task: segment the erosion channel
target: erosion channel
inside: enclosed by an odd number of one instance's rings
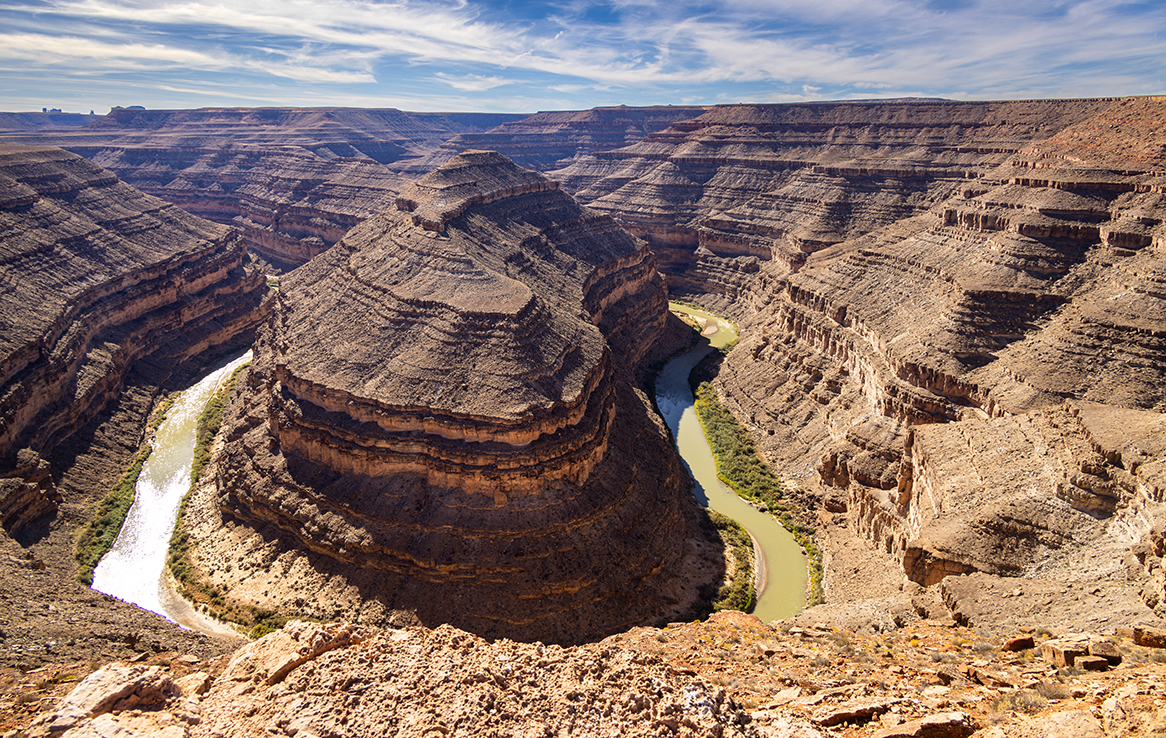
[[[804,608],[806,588],[806,560],[801,548],[791,535],[774,517],[755,508],[737,495],[718,479],[713,455],[696,416],[694,398],[689,385],[689,376],[694,367],[708,354],[733,342],[737,336],[733,325],[715,315],[676,303],[670,303],[670,309],[704,320],[706,327],[701,341],[688,352],[672,360],[660,373],[656,386],[656,401],[675,439],[679,453],[696,482],[693,493],[703,504],[735,520],[747,529],[752,537],[758,562],[757,601],[753,612],[765,622],[791,617]]]
[[[135,498],[113,547],[94,570],[93,588],[166,617],[184,627],[210,633],[234,634],[230,627],[210,619],[196,611],[167,585],[164,570],[169,543],[179,505],[191,485],[191,470],[198,419],[211,396],[236,368],[252,358],[248,351],[209,374],[180,394],[157,429],[151,454],[144,464],[135,489]]]

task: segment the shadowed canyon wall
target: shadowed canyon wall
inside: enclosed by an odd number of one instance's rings
[[[696,537],[695,503],[684,487],[681,464],[637,379],[666,328],[666,292],[650,251],[605,216],[580,208],[552,181],[491,152],[466,152],[405,189],[391,208],[355,228],[337,246],[282,280],[276,310],[259,335],[254,363],[230,412],[223,449],[191,508],[196,564],[230,599],[273,610],[378,622],[450,622],[491,637],[576,642],[687,610],[703,584],[720,582],[720,568],[702,565],[692,540]]]
[[[0,147],[0,205],[3,290],[0,294],[0,509],[5,529],[14,533],[30,521],[55,510],[58,499],[45,457],[123,394],[125,377],[133,368],[160,381],[177,365],[220,344],[243,338],[259,319],[257,308],[266,289],[262,274],[249,263],[244,245],[230,229],[204,220],[123,184],[115,175],[72,153],[50,148]]]

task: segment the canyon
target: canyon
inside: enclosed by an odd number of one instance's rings
[[[693,611],[700,589],[721,585],[718,543],[703,536],[696,503],[681,484],[685,472],[641,384],[659,354],[669,324],[683,336],[690,332],[667,312],[665,287],[650,251],[609,218],[582,209],[552,181],[493,152],[470,151],[458,155],[404,189],[392,207],[352,230],[336,247],[281,280],[276,304],[255,345],[255,358],[226,419],[221,452],[207,472],[213,479],[190,500],[192,564],[228,602],[319,618],[340,617],[376,625],[394,622],[451,623],[486,636],[571,643]]]
[[[219,292],[239,317],[235,337],[261,324],[256,364],[232,407],[211,482],[199,489],[196,525],[207,541],[201,564],[219,587],[267,607],[385,628],[449,622],[480,635],[575,642],[621,630],[680,604],[679,590],[658,590],[659,572],[693,556],[697,542],[680,469],[661,439],[644,387],[652,367],[685,342],[661,312],[667,293],[730,316],[742,327],[742,340],[721,362],[713,384],[814,525],[826,557],[825,602],[784,625],[869,634],[939,623],[989,639],[1047,626],[1112,635],[1116,629],[1166,624],[1166,351],[1166,228],[1166,98],[1000,102],[911,101],[602,109],[503,118],[369,114],[397,149],[356,134],[359,111],[127,111],[81,128],[11,130],[2,139],[78,150],[150,193],[239,230],[248,247],[277,270],[300,266],[260,308],[258,269],[231,262],[238,284]],[[88,383],[119,354],[80,350],[43,341],[11,361],[40,360],[43,407],[5,386],[7,451],[5,526],[18,533],[56,519],[58,543],[101,475],[62,471],[61,454],[101,420],[100,403],[150,405],[131,378],[144,371],[157,386],[196,352],[175,347]],[[517,514],[544,499],[559,500],[566,519],[591,527],[573,541],[580,569],[541,570],[544,513]],[[585,569],[604,570],[591,548],[602,539],[631,562],[610,600],[582,605],[571,593]],[[440,611],[403,607],[428,585],[456,587]],[[91,339],[68,321],[91,310],[87,304],[45,315],[70,342]],[[526,622],[483,605],[505,588],[528,609]],[[599,486],[602,514],[588,517],[567,490]],[[501,563],[523,571],[516,581],[464,583]],[[14,561],[34,562],[50,545],[7,541]],[[550,374],[526,376],[500,356],[538,357]],[[618,481],[614,466],[668,493],[658,498]],[[204,221],[182,221],[206,240],[239,238]],[[599,227],[593,259],[564,245]],[[449,534],[453,506],[470,510],[475,529]],[[71,381],[95,399],[70,417]],[[401,600],[368,595],[389,580],[400,584]],[[547,177],[520,170],[495,153],[460,154],[463,148],[495,150]],[[479,535],[463,560],[446,542]],[[278,582],[290,575],[308,584],[297,594]],[[50,570],[67,577],[68,566],[45,554]],[[503,546],[502,529],[530,547]],[[480,355],[453,339],[473,335]],[[797,648],[781,630],[763,636]],[[586,208],[568,214],[567,193]]]

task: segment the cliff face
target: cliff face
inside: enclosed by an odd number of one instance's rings
[[[1025,101],[1002,103],[839,103],[720,106],[629,146],[586,156],[553,174],[565,188],[589,206],[612,215],[633,233],[649,240],[660,259],[673,293],[694,296],[743,318],[761,265],[772,262],[770,272],[782,276],[801,269],[810,253],[923,212],[950,195],[954,189],[999,164],[1028,143],[1043,139],[1111,104],[1104,101]]]
[[[665,326],[667,296],[650,252],[607,218],[578,207],[555,183],[492,152],[467,152],[403,191],[393,208],[356,227],[340,244],[282,281],[277,309],[258,339],[254,364],[232,409],[222,454],[202,514],[196,563],[232,600],[270,609],[328,616],[339,611],[374,623],[400,617],[403,610],[426,623],[449,622],[492,636],[574,642],[661,616],[673,605],[686,607],[696,590],[670,594],[690,562],[694,502],[681,488],[682,470],[662,426],[631,378]],[[293,588],[279,574],[290,569],[296,572]]]
[[[826,509],[900,564],[908,578],[929,586],[947,575],[974,571],[1068,582],[1105,581],[1126,567],[1130,543],[1151,537],[1163,522],[1162,449],[1148,439],[1161,432],[1166,402],[1166,304],[1163,218],[1163,100],[1058,102],[1063,127],[1023,146],[1010,141],[993,168],[967,168],[964,180],[951,179],[922,213],[855,235],[796,259],[756,256],[760,264],[737,310],[751,316],[742,344],[726,360],[718,385],[740,417],[753,425],[767,451],[822,498]],[[1136,563],[1121,591],[1142,586]],[[1150,591],[1143,600],[1153,608],[1162,598]],[[993,148],[991,139],[973,139],[977,149]],[[721,288],[704,281],[697,289],[715,292]],[[964,149],[957,137],[946,152]],[[772,253],[789,247],[788,237]]]
[[[125,185],[112,173],[60,149],[9,147],[0,149],[0,206],[3,292],[0,296],[0,483],[0,508],[6,529],[14,533],[31,519],[55,509],[56,496],[43,457],[119,396],[125,376],[132,367],[150,365],[152,373],[164,378],[169,368],[216,345],[233,340],[256,325],[255,310],[265,290],[263,276],[246,262],[246,247],[226,228],[203,220]]]
[[[384,110],[271,108],[267,109],[204,109],[189,111],[115,110],[87,127],[68,131],[20,131],[2,134],[9,141],[60,146],[86,157],[117,174],[125,182],[202,217],[239,228],[251,249],[280,269],[298,266],[335,243],[354,225],[391,204],[404,181],[396,173],[435,151],[440,144],[459,133],[484,130],[522,116],[482,114],[431,114]]]

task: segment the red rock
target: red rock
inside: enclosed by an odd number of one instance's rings
[[[1064,638],[1046,641],[1041,644],[1041,654],[1044,659],[1051,662],[1056,666],[1061,668],[1074,666],[1076,658],[1087,656],[1089,651],[1088,641],[1076,639]]]
[[[1101,656],[1097,656],[1083,655],[1076,658],[1073,665],[1085,671],[1104,671],[1109,668],[1110,662],[1105,658]]]
[[[1001,647],[1001,651],[1014,652],[1031,649],[1035,647],[1034,640],[1031,635],[1023,635],[1014,637],[1005,641]]]
[[[976,728],[972,720],[967,714],[959,712],[949,712],[936,714],[903,723],[899,725],[882,729],[874,733],[874,738],[965,738],[975,732]]]
[[[1108,641],[1098,640],[1092,640],[1089,647],[1089,652],[1091,656],[1104,657],[1111,666],[1115,666],[1121,663],[1123,659],[1120,649],[1114,644]]]
[[[828,727],[848,723],[864,723],[888,711],[902,700],[891,698],[872,698],[852,700],[837,706],[821,710],[814,715],[812,720],[815,724]]]

